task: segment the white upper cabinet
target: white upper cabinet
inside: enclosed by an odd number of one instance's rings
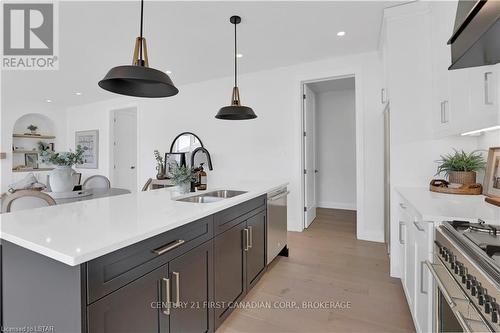
[[[432,81],[433,93],[431,111],[435,137],[443,137],[453,135],[497,125],[499,109],[497,100],[498,90],[497,78],[498,74],[498,66],[486,66],[454,70],[447,70],[451,63],[451,55],[450,46],[446,44],[453,32],[457,2],[436,1],[431,4],[431,17],[432,69],[433,77]]]

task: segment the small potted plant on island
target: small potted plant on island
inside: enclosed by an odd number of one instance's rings
[[[172,176],[171,178],[175,185],[179,186],[179,191],[181,194],[185,194],[190,192],[191,182],[196,180],[195,179],[195,173],[193,173],[192,169],[185,166],[179,166],[181,167],[176,167],[172,169]]]
[[[28,134],[33,135],[38,135],[36,131],[37,131],[38,127],[35,125],[31,124],[26,128],[31,132]]]
[[[455,149],[453,153],[442,155],[440,160],[438,161],[439,165],[437,170],[437,174],[443,174],[448,177],[448,182],[457,184],[468,185],[476,183],[476,172],[484,169],[486,163],[480,151],[472,151],[471,153],[467,153],[463,150],[459,151]]]
[[[57,153],[50,150],[46,150],[43,146],[39,144],[40,154],[40,158],[43,163],[48,163],[56,166],[49,174],[49,181],[52,192],[69,192],[73,190],[74,185],[73,174],[76,172],[71,168],[77,164],[82,164],[85,162],[84,155],[86,148],[78,145],[74,153],[73,151],[66,152],[59,152]]]

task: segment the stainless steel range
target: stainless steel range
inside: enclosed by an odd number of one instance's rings
[[[433,263],[425,262],[436,281],[435,307],[436,311],[436,332],[500,332],[499,315],[500,305],[500,226],[488,225],[481,221],[476,223],[461,221],[448,221],[437,228]]]

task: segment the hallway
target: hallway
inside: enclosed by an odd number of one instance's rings
[[[384,244],[356,240],[355,212],[343,210],[318,209],[317,217],[308,229],[302,233],[288,232],[288,239],[290,250],[290,258],[278,257],[270,266],[258,284],[245,298],[244,302],[265,302],[289,308],[289,310],[261,308],[250,306],[244,309],[237,309],[224,323],[217,332],[231,333],[236,332],[414,332],[413,324],[400,281],[389,276],[389,259],[386,254]],[[312,304],[306,303],[305,308],[302,302],[317,302]]]

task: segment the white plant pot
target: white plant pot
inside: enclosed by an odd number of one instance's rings
[[[52,192],[69,192],[73,190],[74,186],[74,182],[73,175],[76,172],[69,166],[58,166],[50,172],[49,176],[50,187]]]

